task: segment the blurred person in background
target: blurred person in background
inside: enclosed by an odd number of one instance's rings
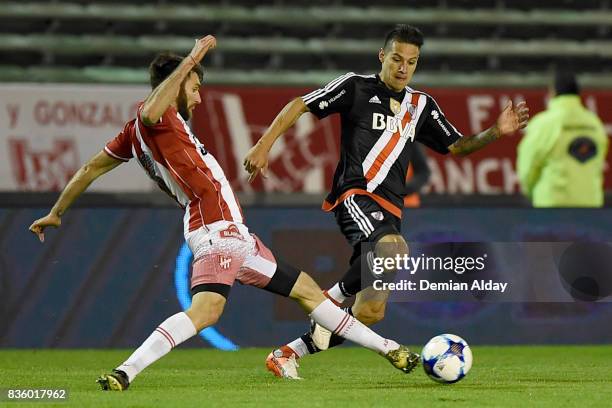
[[[550,91],[550,98],[547,109],[533,117],[526,129],[526,133],[518,147],[517,158],[517,170],[522,191],[530,200],[534,207],[600,207],[604,204],[603,181],[603,173],[608,147],[608,139],[602,121],[582,104],[579,86],[573,73],[557,70]]]

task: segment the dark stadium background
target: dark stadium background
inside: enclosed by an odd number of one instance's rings
[[[25,0],[0,3],[0,347],[15,348],[136,347],[158,322],[181,308],[174,280],[182,244],[182,214],[144,178],[134,162],[106,181],[98,183],[64,217],[61,229],[49,233],[43,246],[26,230],[31,222],[46,212],[65,183],[79,166],[113,137],[147,91],[146,66],[155,53],[164,48],[186,53],[196,36],[211,33],[218,37],[218,49],[205,59],[204,100],[192,122],[195,132],[220,161],[245,206],[247,225],[283,257],[312,273],[323,286],[334,282],[344,270],[350,252],[337,230],[333,217],[319,209],[338,156],[337,121],[306,119],[285,137],[285,153],[273,154],[271,179],[249,185],[241,165],[243,155],[287,101],[348,71],[367,73],[378,71],[376,54],[386,30],[397,21],[418,25],[427,37],[412,86],[429,91],[459,130],[469,135],[490,125],[508,99],[527,100],[534,114],[543,109],[551,71],[559,67],[574,70],[583,86],[586,105],[598,112],[612,135],[612,14],[610,1],[456,0],[450,1],[284,1],[280,0],[190,1],[59,0],[51,2]],[[518,134],[467,158],[453,159],[428,152],[433,175],[422,197],[422,209],[406,209],[403,222],[404,234],[412,240],[440,237],[478,242],[612,240],[612,213],[609,194],[604,209],[533,210],[521,195],[514,174]],[[607,302],[491,303],[474,301],[459,303],[392,303],[377,331],[412,344],[421,344],[439,332],[456,332],[475,344],[578,343],[607,343],[612,341],[612,308]],[[269,346],[289,340],[306,330],[306,319],[294,305],[252,288],[234,286],[226,312],[215,329],[240,346]],[[197,337],[186,344],[190,347],[211,347]],[[607,171],[605,186],[612,190],[612,178]]]

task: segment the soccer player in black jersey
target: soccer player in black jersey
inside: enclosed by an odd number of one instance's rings
[[[398,25],[387,34],[383,47],[377,54],[382,67],[378,75],[358,75],[350,72],[335,79],[323,87],[293,100],[284,107],[258,142],[247,154],[244,165],[252,180],[260,170],[265,177],[268,164],[268,154],[276,139],[289,129],[303,113],[309,111],[320,119],[337,112],[341,117],[341,157],[335,172],[331,191],[323,204],[324,211],[333,211],[341,231],[354,250],[348,270],[342,279],[324,294],[339,304],[349,297],[357,295],[350,313],[368,326],[383,319],[389,292],[375,290],[361,281],[361,258],[368,256],[361,248],[369,248],[378,257],[391,257],[408,253],[408,247],[400,231],[406,175],[414,143],[418,142],[442,154],[466,155],[483,147],[495,140],[525,127],[528,120],[528,108],[524,102],[514,105],[510,101],[491,127],[476,135],[464,136],[447,120],[435,100],[429,95],[408,86],[417,66],[424,35],[417,28],[407,25]],[[267,366],[295,364],[295,359],[338,344],[342,341],[336,335],[314,325],[310,332],[271,353],[267,361]]]

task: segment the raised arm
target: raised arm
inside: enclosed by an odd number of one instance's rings
[[[44,229],[49,226],[58,227],[61,225],[61,217],[69,207],[87,188],[92,182],[102,175],[113,169],[123,162],[108,155],[105,151],[101,151],[80,168],[63,190],[55,204],[47,215],[33,222],[29,229],[32,233],[36,234],[41,242],[44,242]]]
[[[211,34],[205,37],[197,40],[193,48],[189,54],[173,72],[160,84],[154,89],[144,102],[141,114],[142,121],[144,125],[149,126],[156,124],[171,104],[177,99],[181,85],[189,73],[202,59],[208,50],[216,46],[216,39]]]
[[[495,125],[488,129],[478,134],[468,137],[464,137],[458,140],[453,144],[449,146],[449,151],[455,155],[464,156],[480,149],[499,138],[513,133],[518,130],[523,129],[527,124],[529,117],[529,110],[525,102],[521,102],[515,106],[510,100],[505,108],[499,116]]]
[[[287,104],[278,114],[272,123],[256,144],[250,150],[247,154],[243,162],[245,170],[249,173],[249,181],[253,180],[261,169],[262,176],[266,176],[268,164],[268,155],[271,148],[277,139],[289,129],[299,118],[304,113],[309,110],[302,98],[296,98]]]

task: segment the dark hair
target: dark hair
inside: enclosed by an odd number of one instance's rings
[[[424,37],[421,31],[417,28],[413,26],[405,24],[397,24],[392,30],[388,32],[385,38],[384,47],[383,47],[386,51],[393,41],[412,44],[420,48],[424,42]]]
[[[149,67],[150,83],[153,90],[170,75],[179,65],[185,57],[180,56],[171,52],[163,52],[156,55]],[[198,76],[201,83],[203,79],[203,70],[202,65],[198,64],[193,67],[192,72],[195,72]]]
[[[578,95],[580,93],[580,89],[578,84],[576,78],[575,74],[569,71],[562,70],[558,70],[555,72],[554,83],[554,87],[556,95],[570,94],[574,94]]]

